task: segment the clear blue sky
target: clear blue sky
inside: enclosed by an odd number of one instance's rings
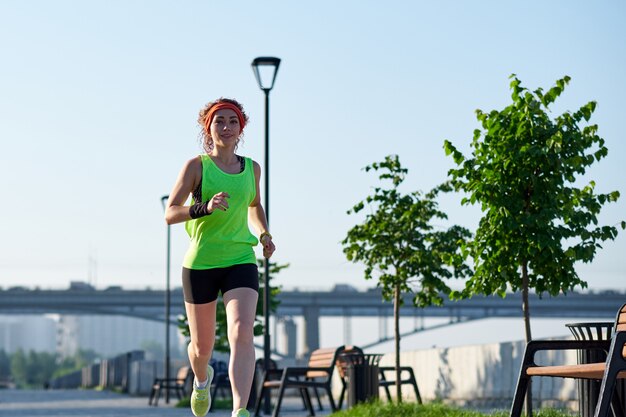
[[[337,281],[360,287],[373,285],[362,278],[362,268],[346,262],[339,243],[359,218],[346,215],[346,210],[369,193],[376,180],[360,168],[395,152],[409,169],[406,190],[427,190],[444,180],[452,163],[441,147],[445,138],[467,152],[473,129],[478,127],[473,110],[501,108],[509,103],[508,75],[516,72],[526,87],[550,87],[558,77],[572,76],[571,84],[553,110],[555,115],[597,99],[599,105],[593,118],[609,149],[609,156],[591,169],[588,179],[595,179],[600,192],[620,190],[623,199],[605,208],[601,221],[612,225],[626,217],[626,147],[623,130],[626,63],[626,4],[622,2],[532,1],[521,4],[498,1],[390,1],[295,1],[40,1],[3,0],[0,4],[0,187],[3,196],[0,208],[0,286],[63,288],[71,281],[97,277],[96,286],[164,287],[166,237],[160,198],[169,192],[183,163],[200,152],[196,114],[204,103],[220,96],[238,98],[252,117],[241,152],[263,163],[264,101],[249,65],[255,56],[273,55],[283,59],[271,99],[271,228],[277,245],[276,262],[292,264],[276,280],[287,288],[329,288]],[[624,233],[614,242],[607,244],[594,263],[578,269],[591,288],[624,288],[626,237]],[[475,228],[479,210],[458,205],[459,196],[442,199],[441,208],[449,213],[451,222]],[[179,284],[179,267],[187,242],[181,225],[173,227],[172,269],[173,285]],[[96,259],[97,267],[89,267],[89,257]]]

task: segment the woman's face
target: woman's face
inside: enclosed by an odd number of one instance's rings
[[[219,109],[214,115],[210,125],[210,135],[215,145],[223,146],[236,145],[241,131],[241,129],[237,115],[234,110],[228,109]]]

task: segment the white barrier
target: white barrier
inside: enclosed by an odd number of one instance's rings
[[[426,402],[438,400],[443,402],[460,406],[467,406],[485,409],[508,409],[511,404],[518,377],[524,350],[525,343],[521,341],[502,343],[400,352],[401,365],[413,367],[422,399]],[[550,378],[534,378],[532,387],[533,402],[540,406],[567,408],[573,410],[578,410],[578,393],[576,381],[570,379]],[[536,363],[575,364],[577,360],[576,351],[551,351],[538,354]],[[415,401],[413,389],[405,384],[402,389],[403,399]],[[381,360],[380,366],[394,366],[394,354],[386,354]],[[390,387],[391,394],[395,397],[395,387]],[[386,398],[381,389],[381,398]]]

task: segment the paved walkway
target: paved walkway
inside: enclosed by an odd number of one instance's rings
[[[104,391],[82,390],[12,390],[0,389],[0,417],[25,417],[58,416],[71,417],[75,416],[90,417],[194,417],[188,408],[175,408],[176,399],[166,406],[162,398],[158,407],[147,406],[147,397],[136,397]],[[300,398],[287,398],[281,409],[281,417],[305,417],[308,413],[302,410],[302,404]],[[230,417],[230,411],[217,410],[208,414],[208,417]],[[316,416],[325,416],[329,414],[327,405],[323,412],[316,412]]]

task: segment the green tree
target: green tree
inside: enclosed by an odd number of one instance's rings
[[[40,352],[30,351],[28,355],[27,367],[28,371],[28,377],[27,381],[29,385],[42,386],[47,382],[48,382],[57,368],[56,355],[48,352]]]
[[[552,120],[548,114],[550,105],[559,97],[570,80],[567,76],[556,81],[556,85],[545,92],[540,88],[532,92],[522,87],[518,77],[511,75],[512,104],[500,111],[494,110],[488,113],[477,110],[476,114],[482,128],[474,130],[472,158],[466,158],[447,140],[443,143],[446,154],[451,155],[458,167],[449,171],[453,186],[469,195],[462,200],[463,204],[480,204],[483,214],[474,238],[464,249],[473,258],[475,273],[467,282],[464,290],[452,295],[456,297],[469,297],[475,294],[497,294],[504,297],[507,290],[521,291],[526,341],[531,341],[530,314],[528,302],[528,290],[533,287],[539,295],[546,292],[553,296],[577,287],[586,288],[587,284],[576,274],[575,263],[592,261],[602,242],[616,238],[618,230],[613,226],[599,226],[597,218],[603,205],[619,199],[619,192],[596,193],[594,181],[581,188],[575,186],[576,177],[584,175],[588,167],[608,154],[604,139],[597,135],[598,125],[587,123],[597,105],[592,100],[573,113],[565,112]]]
[[[228,341],[226,311],[223,302],[218,302],[216,309],[216,336],[214,350],[220,352],[229,352],[230,350]],[[254,329],[254,337],[263,334],[263,323],[262,319],[263,315],[264,280],[264,259],[258,259],[257,263],[259,267],[259,278],[260,284]],[[178,326],[181,334],[189,339],[190,335],[187,315],[181,315],[178,319]],[[277,296],[280,292],[280,288],[271,288],[270,299],[270,308],[273,313],[279,304]],[[279,265],[270,262],[270,282],[273,276],[289,266],[289,264]]]
[[[30,351],[26,354],[23,350],[19,349],[11,355],[10,364],[11,376],[18,387],[22,387],[43,386],[52,376],[57,367],[55,355],[50,353]]]
[[[3,348],[1,351],[0,349],[0,381],[4,381],[9,379],[10,374],[10,358],[9,356]]]
[[[27,357],[22,349],[19,349],[11,355],[10,366],[11,373],[13,380],[18,387],[23,387],[28,384],[27,380],[28,376]]]
[[[65,375],[81,369],[92,364],[100,355],[92,349],[80,349],[72,356],[61,359],[57,358],[57,366],[52,376],[53,378]]]
[[[408,170],[402,167],[397,155],[386,156],[384,161],[365,167],[365,171],[382,171],[378,178],[382,181],[392,181],[389,188],[376,187],[373,194],[353,207],[347,214],[357,214],[369,206],[371,210],[365,217],[365,221],[349,230],[343,242],[345,254],[348,260],[365,264],[365,279],[377,278],[377,286],[381,288],[385,301],[393,300],[396,380],[400,380],[400,338],[399,319],[403,293],[412,294],[414,306],[442,305],[442,295],[450,292],[446,279],[466,276],[470,272],[460,253],[460,244],[471,236],[467,229],[457,226],[446,229],[435,227],[432,222],[447,219],[447,215],[439,209],[435,199],[440,191],[450,191],[450,185],[444,184],[425,194],[417,191],[406,194],[399,193],[398,188],[404,180]],[[401,384],[396,384],[397,398],[401,401]]]

